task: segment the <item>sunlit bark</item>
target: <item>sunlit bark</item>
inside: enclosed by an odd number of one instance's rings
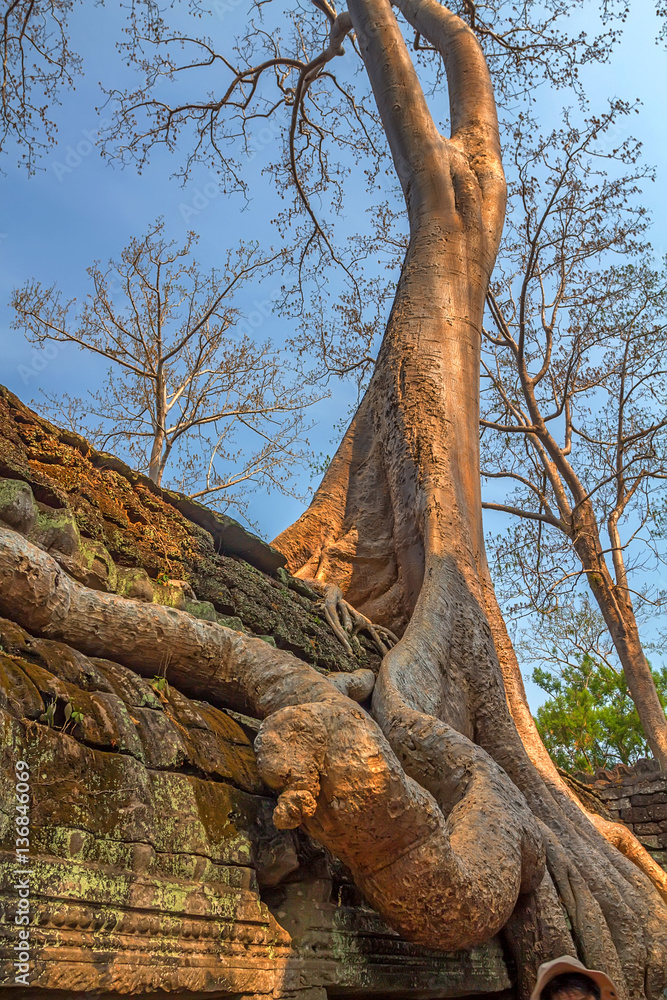
[[[356,36],[403,191],[410,224],[410,240],[386,334],[368,391],[307,513],[277,539],[295,574],[338,585],[352,604],[402,637],[385,657],[373,692],[372,717],[342,693],[355,687],[339,677],[332,683],[296,659],[263,643],[169,609],[150,607],[74,585],[47,555],[12,531],[0,531],[0,610],[40,636],[59,638],[92,655],[110,655],[141,673],[153,674],[169,648],[171,679],[187,693],[253,712],[264,721],[256,744],[260,773],[279,794],[274,819],[280,827],[301,827],[347,863],[367,899],[401,934],[427,945],[455,950],[485,939],[502,929],[515,962],[520,1000],[529,996],[539,962],[570,951],[617,980],[620,1000],[656,1000],[662,993],[667,956],[667,913],[659,893],[642,868],[608,842],[564,789],[528,721],[529,714],[488,576],[483,544],[479,465],[479,365],[482,313],[503,223],[505,191],[493,94],[482,52],[471,30],[436,0],[399,0],[400,11],[417,32],[443,55],[449,84],[452,137],[438,134],[389,0],[352,0],[347,17],[334,18],[336,29]]]
[[[275,540],[298,575],[335,582],[363,612],[403,636],[385,657],[373,696],[373,714],[406,772],[431,793],[446,814],[470,779],[470,759],[445,766],[445,733],[450,727],[484,749],[512,778],[538,819],[547,854],[548,874],[537,890],[519,899],[505,933],[517,959],[521,996],[527,995],[538,962],[569,950],[616,977],[623,997],[659,996],[667,945],[662,899],[646,876],[603,838],[565,789],[536,733],[517,676],[506,669],[507,662],[485,558],[482,533],[478,443],[480,334],[484,301],[502,227],[505,195],[491,85],[481,52],[470,30],[433,0],[399,3],[403,15],[444,57],[449,82],[452,137],[445,141],[433,125],[408,53],[388,3],[383,0],[357,0],[349,9],[404,193],[410,224],[410,241],[388,326],[370,386],[307,512]],[[485,843],[493,843],[496,817],[488,812]]]

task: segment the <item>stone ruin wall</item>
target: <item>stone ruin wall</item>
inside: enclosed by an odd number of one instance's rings
[[[183,695],[174,686],[144,679],[119,662],[84,655],[66,644],[31,635],[12,620],[0,619],[0,769],[9,779],[0,786],[0,1000],[114,1000],[126,996],[222,1000],[331,1000],[336,997],[426,1000],[484,995],[511,1000],[511,979],[499,937],[468,952],[445,954],[406,943],[367,906],[342,864],[299,831],[276,831],[271,818],[275,797],[258,775],[252,744],[259,721]],[[87,586],[147,603],[157,603],[265,639],[326,673],[379,667],[379,657],[364,639],[356,657],[347,654],[329,628],[316,597],[282,570],[283,556],[232,521],[152,484],[71,433],[52,427],[0,386],[0,523],[49,553],[67,573]],[[14,774],[17,760],[30,764],[30,904],[32,953],[29,988],[14,985],[13,966],[19,902],[16,876]],[[75,725],[67,721],[68,704],[82,715]]]
[[[658,863],[667,871],[667,773],[660,771],[658,763],[644,758],[632,767],[621,764],[611,770],[601,769],[592,775],[578,772],[575,778],[599,799],[613,820],[622,822],[630,829]]]

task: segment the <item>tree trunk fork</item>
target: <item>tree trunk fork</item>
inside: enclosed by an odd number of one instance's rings
[[[645,874],[607,843],[544,762],[524,717],[529,714],[522,686],[514,685],[511,710],[505,684],[514,680],[487,613],[494,600],[484,553],[479,464],[479,359],[484,303],[502,229],[506,197],[493,93],[483,54],[470,28],[434,0],[399,0],[397,5],[410,24],[443,55],[449,85],[451,138],[443,139],[434,125],[402,35],[388,0],[351,0],[349,11],[404,193],[411,237],[387,329],[370,386],[307,512],[275,540],[294,574],[338,585],[349,603],[402,638],[385,656],[373,695],[373,715],[406,773],[433,797],[446,822],[445,854],[423,855],[423,881],[439,885],[440,897],[428,900],[444,916],[452,900],[438,879],[453,844],[467,855],[472,886],[483,870],[471,844],[475,839],[495,854],[496,871],[515,901],[504,933],[518,965],[520,996],[528,996],[538,962],[569,950],[617,977],[622,997],[658,997],[667,960],[667,923],[662,899]],[[403,920],[404,906],[391,876],[384,887],[363,878],[363,851],[354,863],[346,853],[345,829],[334,832],[336,791],[319,783],[304,827],[347,859],[371,902],[391,917],[404,934],[425,940]],[[281,746],[280,724],[291,733],[297,721],[278,717],[263,724],[268,747]],[[498,764],[526,798],[533,819],[505,791]],[[475,800],[485,804],[470,824],[456,825]],[[479,915],[456,910],[457,926],[471,928]],[[494,915],[504,907],[480,894],[481,906]],[[547,849],[547,872],[541,880],[540,843]],[[308,770],[306,749],[298,770]],[[412,896],[419,913],[419,889]]]

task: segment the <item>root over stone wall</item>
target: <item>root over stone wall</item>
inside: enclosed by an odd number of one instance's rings
[[[30,990],[13,986],[18,907],[13,786],[5,783],[0,801],[0,996],[47,1000],[178,995],[251,1000],[300,997],[304,1000],[325,1000],[330,995],[432,998],[504,993],[511,984],[498,938],[465,952],[446,954],[406,943],[367,905],[344,866],[300,831],[277,831],[271,819],[277,800],[259,776],[252,744],[258,721],[183,695],[169,679],[169,657],[153,681],[114,661],[85,655],[65,643],[37,637],[7,617],[0,620],[0,721],[3,775],[13,775],[17,761],[28,762],[30,774]],[[320,673],[377,670],[378,658],[364,638],[356,656],[349,656],[330,630],[316,595],[281,571],[269,548],[228,520],[196,523],[180,510],[178,495],[152,491],[142,478],[42,420],[6,392],[0,391],[0,525],[21,533],[83,585],[145,603],[163,604],[225,626],[289,651]]]

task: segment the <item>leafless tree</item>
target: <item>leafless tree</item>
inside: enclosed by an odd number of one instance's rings
[[[268,268],[255,247],[243,245],[228,254],[224,272],[203,273],[190,254],[197,237],[191,232],[182,247],[167,239],[160,219],[143,238],[133,239],[116,260],[103,267],[96,263],[87,270],[94,288],[75,316],[76,299],[65,303],[57,290],[32,281],[14,294],[15,327],[24,330],[31,341],[41,345],[50,340],[75,346],[111,362],[105,384],[82,400],[60,394],[50,397],[51,410],[103,449],[120,449],[159,486],[167,470],[169,483],[197,499],[225,507],[232,503],[245,509],[243,495],[252,487],[290,489],[291,471],[302,461],[306,430],[304,408],[315,399],[290,377],[287,361],[268,341],[256,343],[243,328],[231,297],[248,279]],[[239,432],[245,433],[241,446],[237,440]]]
[[[498,549],[506,592],[519,576],[533,606],[544,611],[557,602],[559,588],[584,576],[605,618],[653,754],[667,767],[667,722],[642,648],[632,598],[647,599],[629,580],[627,554],[631,553],[631,570],[645,564],[646,546],[655,553],[655,517],[664,504],[667,475],[667,352],[665,348],[667,275],[654,271],[647,259],[638,255],[647,220],[635,197],[639,178],[632,142],[611,150],[605,140],[610,124],[628,108],[617,105],[579,130],[572,126],[539,140],[517,128],[517,186],[503,254],[504,271],[490,292],[483,363],[483,475],[511,491],[507,499],[483,504],[525,520]],[[605,166],[619,158],[630,169],[619,177],[605,172]]]
[[[558,673],[579,663],[586,657],[600,663],[611,669],[620,670],[606,623],[599,610],[591,605],[588,595],[584,593],[581,597],[574,595],[563,601],[552,613],[541,618],[539,627],[530,636],[519,640],[517,649],[524,661],[541,666]]]
[[[529,997],[540,960],[574,952],[611,972],[623,1000],[658,1000],[667,959],[666,876],[622,827],[588,816],[567,790],[537,734],[487,567],[483,540],[479,451],[479,359],[484,306],[503,227],[506,193],[493,82],[475,28],[488,46],[491,67],[513,66],[517,90],[527,86],[533,71],[557,83],[590,46],[558,36],[558,21],[573,5],[551,0],[539,5],[463,4],[457,13],[429,0],[352,0],[344,12],[320,0],[287,8],[257,3],[235,48],[225,54],[198,31],[169,31],[152,3],[133,50],[147,82],[135,94],[118,94],[121,154],[142,161],[158,144],[183,151],[185,173],[198,159],[216,166],[231,188],[245,184],[237,159],[254,121],[285,117],[283,156],[276,157],[275,176],[287,199],[282,228],[292,228],[296,302],[307,280],[319,281],[331,260],[358,299],[355,257],[337,245],[327,208],[342,209],[346,187],[361,174],[373,190],[389,155],[404,198],[408,244],[387,326],[364,397],[308,510],[276,539],[293,573],[322,582],[343,627],[353,624],[347,602],[401,637],[385,657],[375,685],[371,716],[321,676],[279,650],[260,651],[217,626],[196,634],[197,625],[118,599],[105,620],[98,598],[65,581],[67,611],[47,627],[66,640],[94,622],[96,650],[115,642],[127,665],[152,669],[160,642],[171,641],[174,682],[264,719],[256,744],[260,773],[279,794],[273,820],[282,828],[302,827],[348,865],[365,897],[402,935],[434,948],[465,949],[501,931],[515,961],[521,1000]],[[39,610],[34,580],[56,573],[47,556],[6,532],[0,550],[1,569],[27,628]],[[212,72],[197,99],[157,97],[149,90],[157,74],[180,79],[195,66],[194,82]],[[221,665],[204,681],[195,665],[204,657]],[[445,75],[449,92],[449,129],[439,102]],[[512,90],[511,75],[494,70],[500,89]],[[340,166],[342,147],[354,157],[349,171]],[[336,63],[344,44],[355,55]]]
[[[33,173],[40,153],[54,141],[56,126],[49,107],[58,102],[59,91],[73,86],[74,79],[81,70],[81,59],[70,47],[68,19],[78,0],[6,0],[0,24],[0,49],[2,53],[0,92],[0,152],[6,152],[8,143],[14,142],[29,173]]]
[[[524,664],[530,664],[562,676],[563,671],[572,670],[586,659],[602,665],[609,671],[622,675],[622,668],[606,623],[596,603],[591,603],[592,595],[589,590],[578,593],[571,593],[549,612],[539,616],[539,625],[520,635],[516,642],[516,648]],[[650,610],[639,608],[637,612],[638,623],[643,626],[650,617]],[[661,651],[662,644],[650,642],[645,644],[645,649],[651,654]]]

